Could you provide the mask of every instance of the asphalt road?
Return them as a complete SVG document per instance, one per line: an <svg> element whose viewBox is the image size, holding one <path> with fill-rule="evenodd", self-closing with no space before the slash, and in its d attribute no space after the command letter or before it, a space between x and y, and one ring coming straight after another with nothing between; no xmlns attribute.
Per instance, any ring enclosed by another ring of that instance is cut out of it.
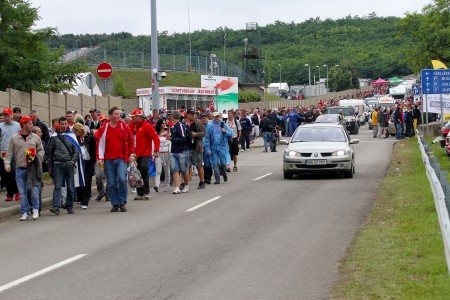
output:
<svg viewBox="0 0 450 300"><path fill-rule="evenodd" d="M46 211L38 221L19 222L17 216L0 223L0 299L327 299L334 281L338 279L339 263L356 232L360 229L372 205L377 188L385 174L394 141L373 139L367 129L362 129L357 137L362 142L356 146L357 161L355 178L349 179L327 175L305 176L288 181L282 178L282 147L275 153L262 153L262 149L255 149L241 154L238 173L231 173L229 182L218 185L210 185L204 190L192 189L188 194L153 193L150 201L129 201L127 213L109 213L109 202L93 202L85 212L77 208L74 215L62 214L57 217ZM209 200L213 200L201 207L195 207ZM199 182L195 177L192 188ZM74 259L64 264L66 259Z"/></svg>

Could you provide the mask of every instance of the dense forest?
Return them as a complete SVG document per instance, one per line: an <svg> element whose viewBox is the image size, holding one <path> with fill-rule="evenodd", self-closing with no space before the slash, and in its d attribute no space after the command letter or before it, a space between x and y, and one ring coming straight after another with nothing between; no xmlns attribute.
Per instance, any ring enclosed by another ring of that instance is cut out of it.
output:
<svg viewBox="0 0 450 300"><path fill-rule="evenodd" d="M278 21L272 24L258 28L257 32L248 32L244 30L232 30L228 28L220 28L212 31L204 30L191 32L192 49L193 53L206 56L213 51L222 60L224 45L226 46L226 60L238 65L243 66L244 38L248 38L248 48L261 45L261 55L266 58L263 63L268 76L267 82L279 81L279 70L280 64L282 69L282 81L286 81L290 84L308 83L308 68L304 65L310 63L312 75L318 76L318 70L314 67L319 64L322 69L322 79L326 71L322 65L333 66L347 60L354 66L360 77L373 78L407 75L413 73L402 60L402 48L411 44L411 39L406 35L399 34L399 24L400 18L392 17L377 17L374 13L364 17L352 16L336 20L315 18L299 23L286 23ZM141 51L150 52L150 36L133 36L128 32L110 34L62 35L56 36L48 42L50 46L54 47L62 45L69 49L80 47L100 46L110 50L121 49L133 49ZM189 50L189 33L176 33L170 35L166 32L160 32L158 41L160 54L164 51L187 54Z"/></svg>

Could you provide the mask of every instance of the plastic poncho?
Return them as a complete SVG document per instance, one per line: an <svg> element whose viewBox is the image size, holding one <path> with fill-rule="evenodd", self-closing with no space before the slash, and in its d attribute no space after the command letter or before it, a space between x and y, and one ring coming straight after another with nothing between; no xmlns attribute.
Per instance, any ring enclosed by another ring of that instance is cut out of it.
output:
<svg viewBox="0 0 450 300"><path fill-rule="evenodd" d="M206 127L206 135L204 139L205 157L205 166L213 167L222 164L226 164L231 161L231 158L229 152L228 138L232 136L232 131L224 121L215 122L214 120ZM224 134L221 130L222 123L226 131ZM211 156L207 155L211 152Z"/></svg>

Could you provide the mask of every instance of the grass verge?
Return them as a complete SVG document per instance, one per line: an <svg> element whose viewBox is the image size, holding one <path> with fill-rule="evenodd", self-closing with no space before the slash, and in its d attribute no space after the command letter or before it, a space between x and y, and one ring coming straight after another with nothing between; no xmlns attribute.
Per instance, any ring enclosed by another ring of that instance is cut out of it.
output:
<svg viewBox="0 0 450 300"><path fill-rule="evenodd" d="M387 175L381 185L372 210L364 227L355 238L340 266L341 278L332 289L331 298L336 299L450 299L450 277L447 270L443 245L436 211L432 194L421 158L416 138L408 140L403 140L395 145Z"/></svg>
<svg viewBox="0 0 450 300"><path fill-rule="evenodd" d="M438 160L441 166L441 170L450 170L450 160L446 155L444 149L441 147L439 142L432 144L432 140L433 141L435 137L428 137L430 138L426 138L427 143L431 151L433 151L434 155ZM450 180L450 178L447 178L447 180Z"/></svg>

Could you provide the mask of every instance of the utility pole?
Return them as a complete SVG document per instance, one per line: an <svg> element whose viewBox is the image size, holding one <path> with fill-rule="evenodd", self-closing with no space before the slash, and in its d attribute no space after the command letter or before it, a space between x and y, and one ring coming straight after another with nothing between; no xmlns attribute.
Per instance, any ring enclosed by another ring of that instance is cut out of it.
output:
<svg viewBox="0 0 450 300"><path fill-rule="evenodd" d="M154 84L154 88L152 92L152 109L160 109L159 92L159 84L160 76L159 72L158 49L157 24L156 9L156 0L151 0L151 51L152 73L152 77Z"/></svg>

